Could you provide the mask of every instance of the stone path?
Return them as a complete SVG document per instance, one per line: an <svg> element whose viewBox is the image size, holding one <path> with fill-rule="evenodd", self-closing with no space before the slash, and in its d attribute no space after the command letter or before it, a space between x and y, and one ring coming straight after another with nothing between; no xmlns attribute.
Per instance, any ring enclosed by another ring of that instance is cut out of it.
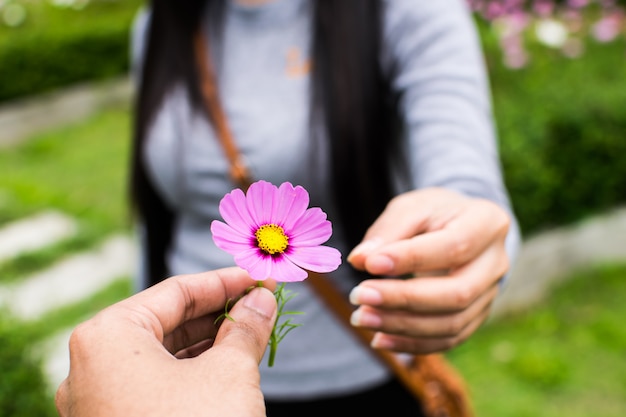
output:
<svg viewBox="0 0 626 417"><path fill-rule="evenodd" d="M622 262L626 260L626 207L618 207L611 211L585 220L576 224L535 235L524 241L506 289L497 300L493 307L493 317L524 310L543 299L549 292L552 287L558 284L576 270L596 264L615 262Z"/></svg>
<svg viewBox="0 0 626 417"><path fill-rule="evenodd" d="M107 106L118 105L128 105L132 92L132 84L129 77L125 77L94 83L81 84L57 91L13 101L0 105L0 149L14 145L42 131L52 129L82 120Z"/></svg>
<svg viewBox="0 0 626 417"><path fill-rule="evenodd" d="M50 268L22 280L18 284L0 288L0 298L18 318L25 320L33 320L42 317L45 313L64 306L81 301L88 295L94 294L110 285L113 278L129 275L134 263L135 247L126 236L111 236L101 246L91 251L74 255L66 259L61 260Z"/></svg>
<svg viewBox="0 0 626 417"><path fill-rule="evenodd" d="M116 235L108 237L100 246L86 252L75 254L59 261L45 270L10 284L0 285L0 304L8 307L15 316L23 320L35 320L58 308L79 302L106 288L117 280L129 278L135 265L136 249L133 241L127 236ZM9 224L0 229L0 261L22 253L34 251L56 243L71 236L76 231L76 222L64 214L52 211L47 211ZM69 358L67 345L71 329L65 329L36 347L44 356L44 370L53 391L65 377L69 369Z"/></svg>
<svg viewBox="0 0 626 417"><path fill-rule="evenodd" d="M4 261L16 256L21 253L32 251L45 247L55 242L71 236L76 232L76 223L71 219L55 211L46 211L29 218L14 222L0 229L0 262Z"/></svg>

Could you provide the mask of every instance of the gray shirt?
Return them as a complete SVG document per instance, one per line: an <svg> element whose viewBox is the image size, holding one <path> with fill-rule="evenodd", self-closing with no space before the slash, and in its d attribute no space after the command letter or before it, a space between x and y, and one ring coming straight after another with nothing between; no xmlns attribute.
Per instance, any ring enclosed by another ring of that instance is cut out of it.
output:
<svg viewBox="0 0 626 417"><path fill-rule="evenodd" d="M381 61L386 68L393 68L392 81L401 98L401 110L406 127L405 152L411 171L411 184L398 184L398 191L432 186L445 187L472 196L487 198L510 210L508 197L502 180L494 131L489 88L479 41L465 0L383 0L385 8L384 42ZM275 0L262 6L244 6L229 0L226 14L223 58L217 63L218 83L225 112L244 159L255 179L264 179L278 185L285 181L302 185L310 192L312 204L325 210L332 222L337 217L335 203L327 189L332 180L326 165L311 166L307 154L315 150L309 148L309 82L312 0ZM183 88L177 87L167 96L151 127L145 154L150 175L167 203L177 211L177 221L167 262L173 274L191 273L233 265L232 257L215 246L211 237L210 222L219 218L218 205L222 197L236 187L227 177L228 165L218 141L203 115L193 112ZM287 285L297 295L288 304L288 309L305 313L292 319L303 326L292 331L279 345L275 365L269 369L262 361L262 389L267 399L302 399L346 393L382 382L390 376L388 370L339 323L316 297L305 282ZM148 12L137 17L133 35L133 60L136 68L140 63ZM347 293L353 284L345 277L351 272L345 263L332 276ZM329 244L347 255L351 248L347 247L340 228L336 227ZM514 223L507 240L509 254L514 257L519 241L518 227Z"/></svg>

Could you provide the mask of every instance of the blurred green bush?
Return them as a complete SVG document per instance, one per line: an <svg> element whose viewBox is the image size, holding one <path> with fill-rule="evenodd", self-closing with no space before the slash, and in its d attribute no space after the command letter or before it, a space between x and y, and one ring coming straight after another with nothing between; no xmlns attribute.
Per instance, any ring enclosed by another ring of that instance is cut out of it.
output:
<svg viewBox="0 0 626 417"><path fill-rule="evenodd" d="M49 388L42 372L39 359L31 352L32 342L32 336L21 330L16 322L11 319L9 313L5 311L0 311L0 415L8 417L53 417L57 415L52 399L49 394Z"/></svg>
<svg viewBox="0 0 626 417"><path fill-rule="evenodd" d="M527 234L572 223L587 216L608 210L626 202L626 81L622 69L626 63L626 43L623 39L609 43L599 43L589 39L585 53L577 58L567 58L558 52L536 44L530 52L530 61L525 67L514 70L502 65L501 54L488 27L481 26L492 83L494 110L497 122L505 179L523 230Z"/></svg>
<svg viewBox="0 0 626 417"><path fill-rule="evenodd" d="M6 13L9 6L18 7L22 10L21 19L9 22L0 20L0 102L41 92L83 81L103 79L125 73L129 65L129 29L135 13L144 2L139 0L95 0L79 3L42 1L24 1L11 0L2 6ZM81 4L81 7L72 7L72 4Z"/></svg>

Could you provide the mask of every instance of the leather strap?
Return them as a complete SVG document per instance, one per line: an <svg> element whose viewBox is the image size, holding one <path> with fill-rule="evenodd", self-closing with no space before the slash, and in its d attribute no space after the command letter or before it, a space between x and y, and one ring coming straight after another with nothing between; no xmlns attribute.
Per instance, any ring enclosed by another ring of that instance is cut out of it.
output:
<svg viewBox="0 0 626 417"><path fill-rule="evenodd" d="M398 355L388 350L378 349L373 349L380 361L387 366L413 395L421 402L426 416L431 417L471 417L473 414L463 379L447 362L444 356L440 354L416 355L409 355L409 361L404 360ZM350 319L354 308L329 280L319 273L309 271L309 276L306 280L326 302L326 303L345 326L356 335L365 346L369 347L375 332L367 329L351 326Z"/></svg>
<svg viewBox="0 0 626 417"><path fill-rule="evenodd" d="M194 47L199 80L203 101L207 114L211 121L230 165L230 176L233 181L247 190L252 181L246 165L243 162L234 140L223 109L220 100L214 71L209 58L209 54L208 43L200 30L194 38Z"/></svg>

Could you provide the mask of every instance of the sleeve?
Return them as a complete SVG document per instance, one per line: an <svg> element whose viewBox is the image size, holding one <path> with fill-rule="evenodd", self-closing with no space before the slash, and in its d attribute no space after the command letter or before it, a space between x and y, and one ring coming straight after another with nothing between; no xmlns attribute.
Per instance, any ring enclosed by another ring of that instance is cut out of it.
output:
<svg viewBox="0 0 626 417"><path fill-rule="evenodd" d="M515 260L520 242L520 232L503 179L492 111L491 95L480 40L466 0L386 0L383 63L392 75L392 85L400 99L400 111L406 127L405 133L413 188L446 187L470 196L488 199L500 205L510 213L513 220L507 240L507 249L511 260Z"/></svg>
<svg viewBox="0 0 626 417"><path fill-rule="evenodd" d="M145 47L150 14L149 10L145 6L139 9L134 18L131 26L130 37L130 73L131 81L137 86L141 72Z"/></svg>

